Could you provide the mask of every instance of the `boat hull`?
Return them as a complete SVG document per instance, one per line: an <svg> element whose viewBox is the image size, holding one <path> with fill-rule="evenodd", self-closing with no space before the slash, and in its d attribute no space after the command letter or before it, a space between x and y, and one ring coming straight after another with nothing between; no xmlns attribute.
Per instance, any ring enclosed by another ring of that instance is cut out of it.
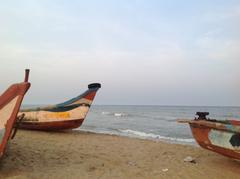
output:
<svg viewBox="0 0 240 179"><path fill-rule="evenodd" d="M0 158L2 157L5 151L8 142L11 137L12 131L16 122L17 118L17 115L21 105L23 99L25 94L28 90L30 87L30 83L28 83L28 76L29 70L26 70L25 81L21 83L15 84L9 87L0 97ZM15 131L13 136L12 137L16 134Z"/></svg>
<svg viewBox="0 0 240 179"><path fill-rule="evenodd" d="M66 130L68 130L80 127L82 124L84 120L85 119L77 119L75 120L62 121L44 122L23 122L19 123L19 126L21 129L32 130L51 131Z"/></svg>
<svg viewBox="0 0 240 179"><path fill-rule="evenodd" d="M50 131L63 130L72 129L80 127L86 117L89 110L97 92L101 85L97 83L88 85L89 89L82 94L63 103L58 104L54 105L29 109L24 109L19 112L19 115L24 115L23 120L18 123L18 127L22 129L41 130L46 131Z"/></svg>
<svg viewBox="0 0 240 179"><path fill-rule="evenodd" d="M201 147L223 155L227 157L235 159L240 160L240 134L227 129L227 127L224 127L224 124L218 123L214 123L215 127L209 126L209 125L199 122L195 121L191 123L189 123L192 133L194 137L197 142ZM220 129L217 128L220 127Z"/></svg>

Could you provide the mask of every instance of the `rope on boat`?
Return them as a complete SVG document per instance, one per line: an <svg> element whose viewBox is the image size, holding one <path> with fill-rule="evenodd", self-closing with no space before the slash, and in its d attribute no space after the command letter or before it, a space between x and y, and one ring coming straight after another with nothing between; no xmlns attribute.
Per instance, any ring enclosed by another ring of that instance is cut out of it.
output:
<svg viewBox="0 0 240 179"><path fill-rule="evenodd" d="M16 134L20 124L23 119L24 119L25 115L24 113L17 117L17 120L14 127L15 128L12 134L11 139L15 139L14 138Z"/></svg>

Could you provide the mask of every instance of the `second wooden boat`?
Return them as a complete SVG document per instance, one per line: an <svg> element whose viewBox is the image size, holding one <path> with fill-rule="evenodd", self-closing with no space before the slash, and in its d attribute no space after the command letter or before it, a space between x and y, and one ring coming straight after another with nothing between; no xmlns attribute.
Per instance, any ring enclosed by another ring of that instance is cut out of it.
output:
<svg viewBox="0 0 240 179"><path fill-rule="evenodd" d="M180 120L177 122L184 123L188 123L190 126L193 135L195 139L200 146L204 148L223 155L231 158L240 160L240 121L234 120L219 120L207 119L206 116L210 113L206 112L198 112L199 117L194 119L195 120Z"/></svg>
<svg viewBox="0 0 240 179"><path fill-rule="evenodd" d="M82 124L87 114L97 92L100 87L101 89L101 84L95 83L88 85L88 90L82 94L72 99L60 104L43 107L32 108L28 109L24 109L19 112L19 116L20 115L24 114L24 118L19 123L19 128L23 129L36 130L52 131L57 130L63 130L77 128Z"/></svg>

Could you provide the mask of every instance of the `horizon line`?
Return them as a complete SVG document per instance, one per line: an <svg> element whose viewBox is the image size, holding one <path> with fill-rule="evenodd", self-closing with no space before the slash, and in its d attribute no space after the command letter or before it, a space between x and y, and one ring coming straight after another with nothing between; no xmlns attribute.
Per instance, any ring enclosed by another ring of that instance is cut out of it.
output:
<svg viewBox="0 0 240 179"><path fill-rule="evenodd" d="M240 107L240 105L189 105L169 104L171 105L163 104L92 104L92 106L155 106L170 107L238 107L236 108ZM47 105L52 105L50 104L21 104L24 105L33 105L35 106L40 105L38 106Z"/></svg>

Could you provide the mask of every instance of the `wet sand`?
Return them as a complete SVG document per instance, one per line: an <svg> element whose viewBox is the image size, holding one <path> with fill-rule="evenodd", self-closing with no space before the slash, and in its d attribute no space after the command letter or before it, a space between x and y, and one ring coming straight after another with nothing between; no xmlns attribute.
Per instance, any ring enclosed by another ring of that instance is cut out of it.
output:
<svg viewBox="0 0 240 179"><path fill-rule="evenodd" d="M202 149L198 147L165 143L117 136L74 131L50 133L46 132L23 131L19 130L14 140L10 141L7 150L6 155L0 160L0 178L93 178L183 178L187 179L198 178L238 178L240 175L240 162L234 161L209 151ZM188 156L192 156L196 161L196 163L183 162L183 159Z"/></svg>

